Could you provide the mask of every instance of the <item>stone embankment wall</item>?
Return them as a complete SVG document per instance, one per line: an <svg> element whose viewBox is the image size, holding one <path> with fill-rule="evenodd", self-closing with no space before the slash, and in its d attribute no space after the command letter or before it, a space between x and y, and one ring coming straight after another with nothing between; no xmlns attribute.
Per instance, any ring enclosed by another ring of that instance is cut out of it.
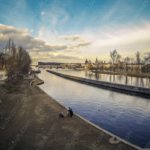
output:
<svg viewBox="0 0 150 150"><path fill-rule="evenodd" d="M148 88L138 87L129 85L125 85L113 83L102 81L93 80L79 77L71 76L72 75L67 75L56 72L49 70L46 71L49 72L58 76L62 76L61 77L76 81L91 85L104 88L107 88L111 90L119 91L125 93L133 94L137 94L143 96L150 97L150 89Z"/></svg>

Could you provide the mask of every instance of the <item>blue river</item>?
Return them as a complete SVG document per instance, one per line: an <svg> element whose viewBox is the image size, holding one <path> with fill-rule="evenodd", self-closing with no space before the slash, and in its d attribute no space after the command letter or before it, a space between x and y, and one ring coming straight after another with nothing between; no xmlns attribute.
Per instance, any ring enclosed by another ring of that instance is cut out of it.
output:
<svg viewBox="0 0 150 150"><path fill-rule="evenodd" d="M93 123L110 132L130 142L143 148L150 148L150 99L138 97L116 92L87 85L73 81L65 79L49 73L43 70L38 76L45 82L43 85L40 85L40 88L63 105L67 107L72 107L74 111Z"/></svg>

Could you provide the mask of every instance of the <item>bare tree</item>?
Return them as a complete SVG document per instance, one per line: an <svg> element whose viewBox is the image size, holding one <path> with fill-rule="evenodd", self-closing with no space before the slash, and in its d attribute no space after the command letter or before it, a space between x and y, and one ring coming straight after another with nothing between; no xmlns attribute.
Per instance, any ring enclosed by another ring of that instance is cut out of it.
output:
<svg viewBox="0 0 150 150"><path fill-rule="evenodd" d="M128 64L129 64L131 59L129 58L131 57L125 57L124 60L125 63Z"/></svg>
<svg viewBox="0 0 150 150"><path fill-rule="evenodd" d="M136 53L136 62L138 66L138 68L137 72L140 72L142 70L140 69L141 59L140 52L138 50Z"/></svg>
<svg viewBox="0 0 150 150"><path fill-rule="evenodd" d="M26 74L27 74L30 68L31 60L29 55L26 50L21 47L19 47L18 50L18 59L17 57L18 64L18 68L21 73Z"/></svg>
<svg viewBox="0 0 150 150"><path fill-rule="evenodd" d="M27 51L21 47L17 47L14 43L13 41L9 40L8 48L7 48L8 50L6 62L5 66L8 77L8 81L9 80L19 79L17 78L23 75L23 74L27 74L30 68L30 66L31 60L29 55Z"/></svg>
<svg viewBox="0 0 150 150"><path fill-rule="evenodd" d="M118 50L114 50L110 52L110 56L112 60L112 64L117 63L118 63L119 60L120 62L121 56L117 51Z"/></svg>
<svg viewBox="0 0 150 150"><path fill-rule="evenodd" d="M110 52L110 56L112 60L112 64L114 64L116 60L118 53L116 50L114 50Z"/></svg>
<svg viewBox="0 0 150 150"><path fill-rule="evenodd" d="M5 56L3 52L0 52L0 69L3 69L5 64Z"/></svg>
<svg viewBox="0 0 150 150"><path fill-rule="evenodd" d="M99 62L97 58L96 58L95 62L95 66L96 72L99 68Z"/></svg>
<svg viewBox="0 0 150 150"><path fill-rule="evenodd" d="M111 69L112 67L113 71L115 71L114 64L119 62L121 60L121 56L122 55L118 54L117 50L114 50L110 52L110 56L112 60L112 64Z"/></svg>
<svg viewBox="0 0 150 150"><path fill-rule="evenodd" d="M119 54L117 54L116 59L116 63L118 63L121 59L121 55Z"/></svg>
<svg viewBox="0 0 150 150"><path fill-rule="evenodd" d="M138 50L136 53L136 63L139 65L141 63L141 59L140 52Z"/></svg>
<svg viewBox="0 0 150 150"><path fill-rule="evenodd" d="M125 72L128 72L128 64L129 64L131 59L129 57L125 57L124 59L125 67Z"/></svg>

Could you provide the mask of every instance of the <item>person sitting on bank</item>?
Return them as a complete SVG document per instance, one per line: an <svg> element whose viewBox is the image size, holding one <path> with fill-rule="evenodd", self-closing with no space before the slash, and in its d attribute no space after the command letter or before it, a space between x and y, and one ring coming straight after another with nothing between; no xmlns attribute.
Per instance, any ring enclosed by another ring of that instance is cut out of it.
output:
<svg viewBox="0 0 150 150"><path fill-rule="evenodd" d="M68 111L68 116L71 117L74 115L73 111L69 106Z"/></svg>
<svg viewBox="0 0 150 150"><path fill-rule="evenodd" d="M59 118L64 118L65 117L63 112L59 113Z"/></svg>

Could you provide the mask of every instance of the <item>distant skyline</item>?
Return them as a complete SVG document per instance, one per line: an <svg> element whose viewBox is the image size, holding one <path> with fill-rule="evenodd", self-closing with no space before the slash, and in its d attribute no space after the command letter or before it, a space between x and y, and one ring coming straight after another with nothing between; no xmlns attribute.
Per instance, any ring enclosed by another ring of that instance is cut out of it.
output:
<svg viewBox="0 0 150 150"><path fill-rule="evenodd" d="M96 58L103 60L110 60L109 52L115 49L124 57L127 56L134 57L136 50L143 54L150 51L150 0L18 0L0 0L0 48L2 48L6 45L6 41L10 38L14 40L17 45L21 45L28 50L33 60L63 62L83 62L86 58L94 60Z"/></svg>

